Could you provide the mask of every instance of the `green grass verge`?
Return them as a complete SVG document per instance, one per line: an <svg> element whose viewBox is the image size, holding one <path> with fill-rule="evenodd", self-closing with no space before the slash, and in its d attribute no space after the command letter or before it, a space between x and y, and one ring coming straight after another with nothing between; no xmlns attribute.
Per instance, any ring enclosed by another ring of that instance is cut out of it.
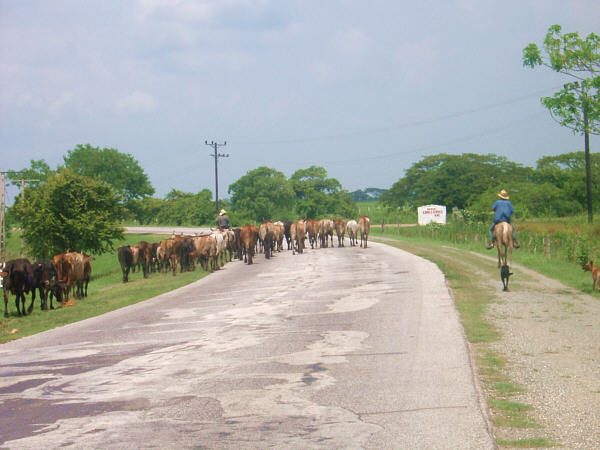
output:
<svg viewBox="0 0 600 450"><path fill-rule="evenodd" d="M8 307L9 317L0 316L0 344L9 341L95 316L132 304L145 300L188 284L209 274L197 266L195 272L178 273L175 277L170 273L151 273L148 279L143 279L142 273L138 272L129 275L129 283L123 283L121 269L115 252L98 256L92 263L92 276L88 290L88 297L81 299L75 299L74 305L69 307L55 306L55 310L41 311L39 295L37 295L32 314L24 317L18 317L15 306L14 296L10 295ZM115 248L122 245L137 243L143 240L150 242L155 242L164 239L165 235L158 235L137 234L135 235L125 235L125 239L120 242L115 242ZM26 307L30 305L31 296L27 295ZM14 329L19 331L11 334Z"/></svg>

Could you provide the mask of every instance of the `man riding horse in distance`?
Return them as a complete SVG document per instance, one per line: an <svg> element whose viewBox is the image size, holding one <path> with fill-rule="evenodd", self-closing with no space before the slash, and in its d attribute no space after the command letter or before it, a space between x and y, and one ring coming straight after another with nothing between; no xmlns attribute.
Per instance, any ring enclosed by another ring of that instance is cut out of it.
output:
<svg viewBox="0 0 600 450"><path fill-rule="evenodd" d="M486 249L492 249L494 246L494 241L493 232L495 225L501 222L506 222L512 225L511 222L511 217L514 212L514 207L510 201L506 190L502 189L498 194L499 199L494 202L492 209L494 212L494 221L489 231L490 237L489 243ZM520 246L516 237L516 229L513 225L513 234L514 248L519 248Z"/></svg>
<svg viewBox="0 0 600 450"><path fill-rule="evenodd" d="M216 223L219 228L224 229L229 229L229 218L226 213L227 212L223 209L222 209L219 214L219 215L216 220Z"/></svg>

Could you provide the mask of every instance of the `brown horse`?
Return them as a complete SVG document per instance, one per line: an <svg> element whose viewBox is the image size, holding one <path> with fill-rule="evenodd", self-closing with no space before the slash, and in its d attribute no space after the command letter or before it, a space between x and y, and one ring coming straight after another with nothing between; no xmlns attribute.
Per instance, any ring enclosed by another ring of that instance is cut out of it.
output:
<svg viewBox="0 0 600 450"><path fill-rule="evenodd" d="M493 236L498 249L498 268L507 265L507 253L510 253L510 262L512 265L512 253L514 245L513 238L513 229L512 225L506 222L501 222L496 224L493 231Z"/></svg>

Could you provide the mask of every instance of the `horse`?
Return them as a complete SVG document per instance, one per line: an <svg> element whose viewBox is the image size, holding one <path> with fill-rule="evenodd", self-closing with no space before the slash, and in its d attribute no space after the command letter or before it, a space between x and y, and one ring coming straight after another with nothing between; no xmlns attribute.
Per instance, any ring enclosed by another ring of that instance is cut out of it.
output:
<svg viewBox="0 0 600 450"><path fill-rule="evenodd" d="M514 245L513 240L513 228L511 224L506 222L501 222L496 224L493 230L493 236L498 249L498 269L504 265L507 265L507 253L510 252L510 262L512 265L512 253Z"/></svg>
<svg viewBox="0 0 600 450"><path fill-rule="evenodd" d="M508 288L509 278L512 274L507 263L507 255L510 251L510 262L512 265L512 253L514 244L513 239L513 229L512 225L506 222L501 222L496 224L493 231L493 235L498 249L498 267L501 268L500 274L503 285L503 290L507 292Z"/></svg>

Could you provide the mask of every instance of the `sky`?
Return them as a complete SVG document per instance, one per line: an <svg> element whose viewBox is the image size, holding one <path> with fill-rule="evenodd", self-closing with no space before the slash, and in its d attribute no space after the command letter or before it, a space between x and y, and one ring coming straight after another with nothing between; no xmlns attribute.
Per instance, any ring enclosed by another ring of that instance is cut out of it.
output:
<svg viewBox="0 0 600 450"><path fill-rule="evenodd" d="M214 149L205 142L227 143L218 150L230 156L219 158L219 199L228 198L227 187L251 170L265 165L291 176L296 170L321 165L349 191L371 187L386 189L403 177L406 170L428 155L472 153L499 155L532 168L541 157L583 150L583 138L556 123L539 101L559 90L569 79L546 68L530 69L522 66L522 49L532 41L541 46L549 26L559 23L565 32L600 33L600 1L594 0L440 0L436 1L358 0L0 0L0 171L28 169L31 160L45 160L53 169L64 163L63 157L81 143L131 154L147 174L159 198L174 189L192 193L215 187ZM591 137L591 152L598 151L600 137ZM8 187L9 198L19 193L17 187Z"/></svg>

